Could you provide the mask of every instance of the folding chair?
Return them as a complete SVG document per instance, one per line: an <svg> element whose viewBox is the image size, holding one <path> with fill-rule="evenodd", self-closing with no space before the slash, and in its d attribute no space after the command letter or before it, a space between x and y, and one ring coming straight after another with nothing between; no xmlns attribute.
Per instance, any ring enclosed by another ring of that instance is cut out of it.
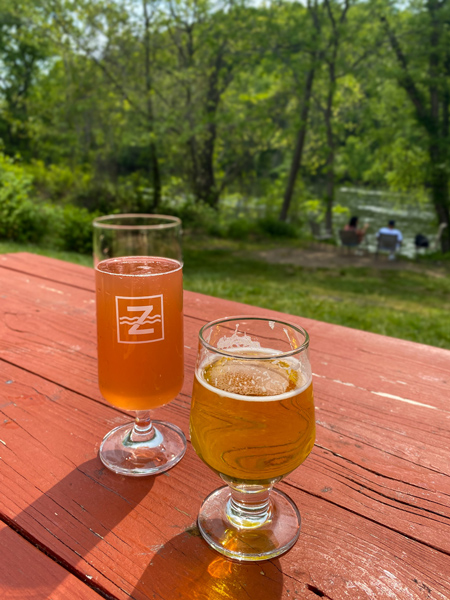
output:
<svg viewBox="0 0 450 600"><path fill-rule="evenodd" d="M377 238L376 258L378 258L378 253L386 251L390 253L389 258L391 259L395 259L395 255L399 248L399 243L397 234L380 233Z"/></svg>

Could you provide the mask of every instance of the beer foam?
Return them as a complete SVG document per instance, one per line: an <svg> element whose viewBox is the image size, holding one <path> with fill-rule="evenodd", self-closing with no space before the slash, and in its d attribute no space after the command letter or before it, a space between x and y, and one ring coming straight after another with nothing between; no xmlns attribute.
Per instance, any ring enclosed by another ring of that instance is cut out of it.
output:
<svg viewBox="0 0 450 600"><path fill-rule="evenodd" d="M182 268L182 266L179 261L163 257L152 257L139 256L135 257L122 257L106 259L98 264L96 268L99 271L111 275L143 277L158 275L162 275L175 272Z"/></svg>
<svg viewBox="0 0 450 600"><path fill-rule="evenodd" d="M217 345L217 349L228 350L233 350L243 348L261 349L260 343L256 340L252 340L252 338L243 332L240 333L238 330L239 324L237 324L235 332L230 336L224 336L218 340Z"/></svg>
<svg viewBox="0 0 450 600"><path fill-rule="evenodd" d="M308 377L302 371L300 362L293 357L268 360L257 361L257 357L265 354L276 355L276 351L268 349L258 349L258 353L250 353L248 349L242 349L240 353L249 356L255 356L255 361L250 361L245 359L222 357L218 359L204 363L196 372L196 376L199 382L205 387L218 395L244 401L277 401L286 399L298 394L307 388L311 382L311 373Z"/></svg>

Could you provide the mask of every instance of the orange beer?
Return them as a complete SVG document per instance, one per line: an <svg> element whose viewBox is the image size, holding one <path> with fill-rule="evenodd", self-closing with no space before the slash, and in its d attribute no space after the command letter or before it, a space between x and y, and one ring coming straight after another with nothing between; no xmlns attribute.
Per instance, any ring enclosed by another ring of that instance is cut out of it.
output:
<svg viewBox="0 0 450 600"><path fill-rule="evenodd" d="M300 362L293 358L248 361L244 359L222 356L197 368L193 388L190 424L191 441L196 452L206 464L227 481L239 484L262 484L274 483L298 467L306 458L313 448L315 436L315 422L311 374L303 374ZM274 350L260 349L258 355L277 354ZM254 352L242 351L249 356L257 356Z"/></svg>
<svg viewBox="0 0 450 600"><path fill-rule="evenodd" d="M144 411L163 405L174 399L181 389L183 381L183 312L182 267L178 261L160 257L126 257L108 259L99 263L96 268L96 284L99 386L103 396L113 405L127 410Z"/></svg>

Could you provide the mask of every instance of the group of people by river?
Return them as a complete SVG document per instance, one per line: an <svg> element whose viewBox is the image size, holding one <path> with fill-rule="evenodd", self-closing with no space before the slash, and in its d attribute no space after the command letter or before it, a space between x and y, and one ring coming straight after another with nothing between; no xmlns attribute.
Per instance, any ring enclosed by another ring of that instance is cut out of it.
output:
<svg viewBox="0 0 450 600"><path fill-rule="evenodd" d="M387 226L383 226L377 231L376 236L377 241L379 241L381 236L394 236L396 239L395 250L391 251L389 255L389 259L395 259L395 251L399 250L403 242L403 233L397 228L394 220L389 220ZM352 216L347 224L344 228L345 231L352 231L356 233L357 239L359 245L363 241L369 228L369 224L364 224L361 228L359 225L359 218L356 216ZM429 240L423 234L417 234L415 238L415 243L416 249L421 248L429 248Z"/></svg>

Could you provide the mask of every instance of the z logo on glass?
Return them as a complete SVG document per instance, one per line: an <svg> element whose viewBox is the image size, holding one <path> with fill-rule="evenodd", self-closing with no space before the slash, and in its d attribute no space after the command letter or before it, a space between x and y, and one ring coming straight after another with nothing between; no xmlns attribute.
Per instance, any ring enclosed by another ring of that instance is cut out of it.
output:
<svg viewBox="0 0 450 600"><path fill-rule="evenodd" d="M135 297L126 297L116 296L116 314L118 343L148 343L164 340L163 296L158 294L157 296Z"/></svg>

